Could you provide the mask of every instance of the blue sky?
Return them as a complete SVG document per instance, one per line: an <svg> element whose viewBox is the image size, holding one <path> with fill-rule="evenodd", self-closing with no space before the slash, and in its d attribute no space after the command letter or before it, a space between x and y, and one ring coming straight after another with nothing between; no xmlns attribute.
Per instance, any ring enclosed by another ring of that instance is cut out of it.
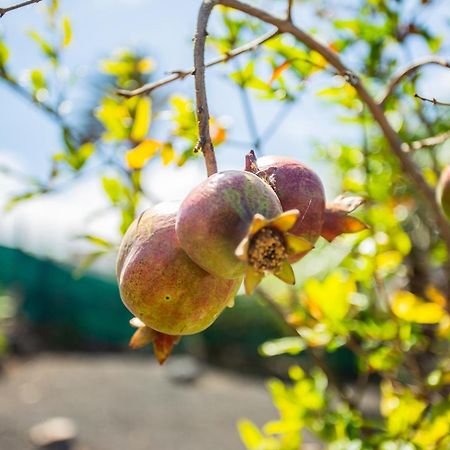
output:
<svg viewBox="0 0 450 450"><path fill-rule="evenodd" d="M95 71L100 58L108 56L114 49L125 47L136 48L148 53L156 60L158 73L175 69L191 67L192 63L192 39L199 0L87 0L61 1L61 9L71 18L74 37L73 44L67 49L65 62L71 72L82 78L79 86L83 86L83 76ZM95 215L96 211L107 206L99 184L98 174L93 172L63 192L21 204L11 213L0 218L0 238L3 243L20 246L33 252L64 260L71 259L85 249L72 237L87 231L113 237L118 218L113 214ZM7 163L27 173L41 177L47 174L51 155L60 149L59 129L46 116L0 83L0 163ZM266 153L291 155L311 165L323 176L326 188L331 196L336 187L325 168L315 157L312 142L319 141L326 143L338 139L358 139L358 135L339 125L333 118L334 111L311 94L305 94L291 110L278 130L266 144ZM0 22L0 30L11 49L11 66L17 72L43 65L35 44L26 34L29 29L41 29L44 22L41 5L32 5L6 15ZM225 117L230 123L233 136L240 140L248 140L248 133L237 91L224 77L227 68L221 66L207 73L210 108L214 115ZM153 164L146 176L146 185L150 192L161 199L178 199L205 176L202 161L182 168L162 169L159 164ZM219 147L219 164L222 169L241 168L245 147ZM427 84L427 94L443 99L450 96L450 77L442 71L433 72L433 83ZM253 101L258 127L262 130L270 122L279 107L270 102ZM190 79L162 89L161 94L180 92L192 97L194 88ZM0 181L0 201L5 200L6 196L21 189L13 179L2 177ZM307 29L311 22L311 5L299 5L300 17ZM283 6L283 2L270 2L274 11ZM440 8L424 20L443 15ZM415 46L412 53L420 55L425 49ZM0 7L11 3L0 0ZM62 74L62 83L69 79Z"/></svg>

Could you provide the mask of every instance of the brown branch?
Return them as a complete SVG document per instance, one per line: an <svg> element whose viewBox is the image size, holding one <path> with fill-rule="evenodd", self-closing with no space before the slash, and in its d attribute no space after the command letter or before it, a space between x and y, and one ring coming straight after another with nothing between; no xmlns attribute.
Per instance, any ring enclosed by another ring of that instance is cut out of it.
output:
<svg viewBox="0 0 450 450"><path fill-rule="evenodd" d="M7 13L14 10L27 6L31 4L38 3L43 0L30 0L17 4L13 5L8 7L0 8L0 18L1 18Z"/></svg>
<svg viewBox="0 0 450 450"><path fill-rule="evenodd" d="M380 127L393 152L398 159L404 172L416 186L422 195L431 212L441 236L445 243L448 251L450 252L450 227L436 200L434 191L427 183L420 170L411 159L408 153L404 152L402 148L402 142L398 135L389 123L383 111L361 82L358 76L348 69L341 60L338 54L287 20L278 18L263 10L243 3L238 0L219 0L218 3L235 9L248 14L274 26L278 28L280 33L288 33L292 35L311 49L316 51L326 59L348 83L353 86L361 99L367 106L371 114Z"/></svg>
<svg viewBox="0 0 450 450"><path fill-rule="evenodd" d="M278 34L278 30L271 31L251 41L224 54L217 57L205 64L205 69L228 61L246 52L253 51L261 45L273 38ZM166 85L176 80L182 80L187 77L194 74L194 68L189 68L191 69L173 71L170 75L155 82L149 83L141 87L134 90L118 90L117 93L125 97L132 97L138 95L148 94L159 87Z"/></svg>
<svg viewBox="0 0 450 450"><path fill-rule="evenodd" d="M416 93L415 92L414 97L419 99L425 102L429 102L435 105L442 106L450 106L450 102L444 102L436 100L434 97L430 99L430 98L423 97Z"/></svg>
<svg viewBox="0 0 450 450"><path fill-rule="evenodd" d="M392 79L388 83L387 87L378 104L383 107L388 97L393 93L395 89L402 80L416 72L420 68L427 65L438 65L443 67L450 68L450 63L441 57L433 55L418 60L413 62L409 65L393 75Z"/></svg>
<svg viewBox="0 0 450 450"><path fill-rule="evenodd" d="M435 146L441 144L450 139L450 131L449 131L430 137L420 140L414 141L408 144L406 143L402 144L402 148L404 152L416 151L426 147L430 147Z"/></svg>
<svg viewBox="0 0 450 450"><path fill-rule="evenodd" d="M194 66L195 88L197 117L199 134L199 139L194 151L201 149L203 153L208 177L217 172L217 165L214 148L210 134L209 121L210 120L205 83L205 48L206 42L208 21L213 8L216 4L218 0L203 0L198 13L197 26L194 42Z"/></svg>

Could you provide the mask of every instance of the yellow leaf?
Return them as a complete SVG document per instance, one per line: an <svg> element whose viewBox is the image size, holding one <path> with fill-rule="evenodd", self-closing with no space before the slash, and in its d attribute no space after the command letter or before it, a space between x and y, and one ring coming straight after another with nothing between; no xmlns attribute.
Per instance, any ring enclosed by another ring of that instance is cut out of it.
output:
<svg viewBox="0 0 450 450"><path fill-rule="evenodd" d="M238 422L238 429L242 440L247 448L251 450L255 450L262 447L261 446L264 442L264 437L256 426L251 422L247 420L242 420Z"/></svg>
<svg viewBox="0 0 450 450"><path fill-rule="evenodd" d="M439 322L446 315L444 309L439 305L435 303L427 302L414 295L415 294L405 291L399 291L393 295L391 307L393 312L398 318L411 322L426 324L434 324Z"/></svg>
<svg viewBox="0 0 450 450"><path fill-rule="evenodd" d="M269 81L268 84L271 85L279 78L280 78L284 71L288 69L291 65L291 61L287 60L282 64L275 68Z"/></svg>
<svg viewBox="0 0 450 450"><path fill-rule="evenodd" d="M421 448L430 449L434 449L436 444L443 438L449 435L450 431L450 413L447 413L447 415L439 416L434 419L430 424L429 420L425 421L416 433L413 439L413 443L417 445Z"/></svg>
<svg viewBox="0 0 450 450"><path fill-rule="evenodd" d="M450 315L446 314L442 319L440 322L436 332L437 336L443 339L450 337Z"/></svg>
<svg viewBox="0 0 450 450"><path fill-rule="evenodd" d="M376 266L378 271L389 273L393 272L402 262L403 258L402 254L398 251L394 250L390 250L383 253L377 254L375 261L376 261Z"/></svg>
<svg viewBox="0 0 450 450"><path fill-rule="evenodd" d="M137 68L138 72L143 73L150 73L154 68L154 63L152 59L148 58L141 58L137 64Z"/></svg>
<svg viewBox="0 0 450 450"><path fill-rule="evenodd" d="M127 164L130 169L140 169L145 166L148 160L153 157L163 144L158 141L149 139L145 140L135 147L127 152L125 156Z"/></svg>
<svg viewBox="0 0 450 450"><path fill-rule="evenodd" d="M345 318L351 306L350 300L350 296L356 292L356 286L354 280L340 271L332 272L322 283L316 279L309 279L305 284L304 291L310 302L312 304L321 311L324 317L334 322L338 322Z"/></svg>
<svg viewBox="0 0 450 450"><path fill-rule="evenodd" d="M138 102L136 108L133 125L130 135L130 138L134 141L138 142L144 139L149 129L151 118L151 102L149 98L145 97L141 97Z"/></svg>
<svg viewBox="0 0 450 450"><path fill-rule="evenodd" d="M425 293L426 297L431 301L439 305L444 308L446 307L447 302L446 298L442 292L438 289L432 285L428 285L426 288Z"/></svg>
<svg viewBox="0 0 450 450"><path fill-rule="evenodd" d="M63 42L63 46L66 47L70 44L72 37L72 31L70 22L68 17L65 17L63 20L63 27L64 35Z"/></svg>
<svg viewBox="0 0 450 450"><path fill-rule="evenodd" d="M382 395L380 405L381 414L387 418L388 432L394 436L398 435L409 429L412 425L416 424L421 417L427 405L424 401L417 399L415 395L408 389L402 389L395 393L392 383L386 381L382 383L381 388Z"/></svg>
<svg viewBox="0 0 450 450"><path fill-rule="evenodd" d="M161 151L161 155L162 161L164 165L167 165L172 162L175 158L175 152L173 147L171 143L168 143L164 144Z"/></svg>

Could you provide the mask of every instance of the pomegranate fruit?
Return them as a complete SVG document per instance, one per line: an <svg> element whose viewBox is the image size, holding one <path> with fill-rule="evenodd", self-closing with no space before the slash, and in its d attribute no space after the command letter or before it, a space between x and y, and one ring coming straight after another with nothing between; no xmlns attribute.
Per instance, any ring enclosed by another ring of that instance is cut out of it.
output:
<svg viewBox="0 0 450 450"><path fill-rule="evenodd" d="M175 230L175 224L177 205L171 204L161 204L146 211L130 225L122 241L118 254L116 270L121 297L125 305L146 327L140 326L131 342L132 347L141 346L142 342L153 341L156 353L161 362L167 357L179 336L197 333L208 327L229 303L233 301L242 279L223 279L210 274L194 263L181 248Z"/></svg>
<svg viewBox="0 0 450 450"><path fill-rule="evenodd" d="M340 196L332 204L326 204L323 185L317 174L305 165L291 158L279 156L266 156L256 160L255 152L251 151L246 156L245 170L255 174L270 184L276 193L284 210L297 209L300 213L295 225L291 228L290 233L304 238L314 244L320 235L330 241L340 234L359 231L366 228L365 224L353 217L346 215L362 203L362 198L358 197L345 198ZM296 253L290 256L289 261L295 262L302 258L309 250Z"/></svg>
<svg viewBox="0 0 450 450"><path fill-rule="evenodd" d="M244 284L247 293L251 293L261 280L266 272L270 272L287 283L294 284L295 278L291 267L287 261L290 254L310 249L313 245L305 239L296 237L288 232L296 222L299 213L296 209L282 213L282 207L276 194L268 184L252 173L241 171L226 171L213 175L192 190L181 204L177 215L176 230L181 246L193 261L205 270L215 276L230 279L240 278L245 273Z"/></svg>
<svg viewBox="0 0 450 450"><path fill-rule="evenodd" d="M279 156L266 156L256 160L255 153L251 152L247 157L246 170L251 171L271 185L280 200L283 210L297 209L299 213L298 219L290 231L292 234L303 237L312 243L316 242L321 232L324 220L325 198L324 189L320 178L310 169L305 165L293 159ZM301 252L291 256L290 261L294 262L299 260L306 252Z"/></svg>

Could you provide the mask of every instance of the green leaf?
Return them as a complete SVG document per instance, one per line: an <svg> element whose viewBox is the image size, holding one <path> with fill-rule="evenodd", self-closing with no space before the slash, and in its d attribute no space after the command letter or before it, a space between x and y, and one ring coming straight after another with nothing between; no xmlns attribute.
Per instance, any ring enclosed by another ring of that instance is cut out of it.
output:
<svg viewBox="0 0 450 450"><path fill-rule="evenodd" d="M88 234L80 236L80 239L84 239L97 246L102 247L106 249L112 249L116 246L113 243L103 238L96 236Z"/></svg>
<svg viewBox="0 0 450 450"><path fill-rule="evenodd" d="M34 92L36 92L41 89L47 88L47 84L44 76L42 71L38 69L35 69L31 71L30 76Z"/></svg>
<svg viewBox="0 0 450 450"><path fill-rule="evenodd" d="M45 188L39 188L39 189L31 191L26 192L12 197L6 204L5 207L5 211L10 211L19 203L26 200L29 200L39 195L46 193L48 190Z"/></svg>
<svg viewBox="0 0 450 450"><path fill-rule="evenodd" d="M102 180L103 187L110 200L113 205L119 205L123 200L127 198L128 190L119 179L106 177L103 177Z"/></svg>
<svg viewBox="0 0 450 450"><path fill-rule="evenodd" d="M306 347L304 340L299 337L286 337L265 342L259 347L259 351L261 355L268 357L284 354L296 355L303 351Z"/></svg>
<svg viewBox="0 0 450 450"><path fill-rule="evenodd" d="M57 59L57 53L51 45L51 44L46 41L35 31L31 31L30 33L29 31L29 36L38 44L42 52L49 58L54 61Z"/></svg>
<svg viewBox="0 0 450 450"><path fill-rule="evenodd" d="M4 41L0 39L0 67L4 67L5 66L9 56L9 51Z"/></svg>

